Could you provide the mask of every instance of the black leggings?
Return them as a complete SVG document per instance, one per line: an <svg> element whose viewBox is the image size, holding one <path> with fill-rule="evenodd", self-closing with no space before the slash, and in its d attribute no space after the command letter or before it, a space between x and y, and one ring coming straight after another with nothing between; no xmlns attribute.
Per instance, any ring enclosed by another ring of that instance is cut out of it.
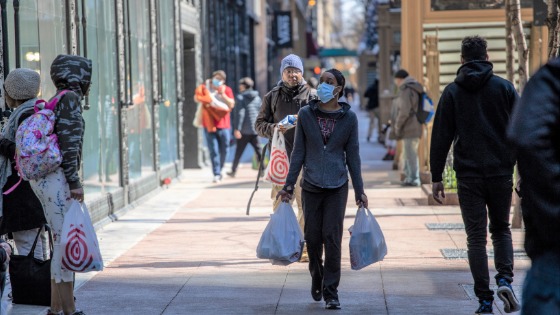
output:
<svg viewBox="0 0 560 315"><path fill-rule="evenodd" d="M339 284L341 275L341 245L343 233L343 224L348 196L348 183L343 186L335 189L325 189L320 192L311 192L302 188L302 199L305 221L304 233L309 257L309 270L314 283L322 279L323 285L323 297L325 301L333 298L338 299L338 293L337 288ZM322 260L323 250L323 245L325 252L325 258L324 265Z"/></svg>

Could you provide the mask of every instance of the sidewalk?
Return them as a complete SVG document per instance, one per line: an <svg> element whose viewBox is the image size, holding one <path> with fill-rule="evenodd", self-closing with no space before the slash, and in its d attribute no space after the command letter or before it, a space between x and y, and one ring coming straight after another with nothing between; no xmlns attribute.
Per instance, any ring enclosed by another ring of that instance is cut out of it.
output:
<svg viewBox="0 0 560 315"><path fill-rule="evenodd" d="M77 307L90 314L324 314L324 302L314 302L310 296L311 279L305 263L295 263L287 267L273 266L267 261L256 258L256 247L271 212L269 184L263 183L253 199L250 217L245 215L246 205L253 188L256 174L248 165L242 165L235 179L226 178L221 184L211 184L210 170L186 170L182 177L169 187L98 231L106 267L102 273L77 274ZM466 247L464 229L445 229L444 223L462 223L458 207L428 207L420 188L402 188L398 185L397 172L391 171L391 163L380 161L385 152L379 144L365 143L366 113L358 112L360 118L361 148L364 179L371 208L385 234L389 252L385 260L359 271L352 271L349 262L349 233L344 233L342 276L339 292L342 309L336 314L473 314L478 304L472 293L472 281L466 258L444 259L441 249L451 249L445 253L461 255ZM514 290L519 291L530 260L516 259ZM43 314L47 308L15 305L9 315ZM346 213L345 230L353 223L356 207L350 197ZM519 230L513 230L514 250L522 250L524 237ZM496 299L494 313L501 314L502 303ZM429 230L425 224L432 226L440 230Z"/></svg>

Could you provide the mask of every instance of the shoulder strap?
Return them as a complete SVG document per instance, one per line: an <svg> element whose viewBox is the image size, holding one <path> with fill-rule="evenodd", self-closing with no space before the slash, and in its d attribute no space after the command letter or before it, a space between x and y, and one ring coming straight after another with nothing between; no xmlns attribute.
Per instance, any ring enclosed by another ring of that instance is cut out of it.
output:
<svg viewBox="0 0 560 315"><path fill-rule="evenodd" d="M57 104L60 100L66 93L70 92L70 90L62 90L62 91L58 93L55 97L45 104L45 109L54 110Z"/></svg>
<svg viewBox="0 0 560 315"><path fill-rule="evenodd" d="M272 89L270 94L271 94L271 117L272 119L276 110L277 103L280 95L280 87L277 86Z"/></svg>

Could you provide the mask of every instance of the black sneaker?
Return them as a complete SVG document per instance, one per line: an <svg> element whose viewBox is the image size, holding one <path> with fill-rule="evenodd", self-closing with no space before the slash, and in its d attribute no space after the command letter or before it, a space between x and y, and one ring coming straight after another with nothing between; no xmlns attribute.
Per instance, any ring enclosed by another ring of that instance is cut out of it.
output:
<svg viewBox="0 0 560 315"><path fill-rule="evenodd" d="M313 278L312 281L311 294L314 301L321 301L322 297L322 279L314 280Z"/></svg>
<svg viewBox="0 0 560 315"><path fill-rule="evenodd" d="M230 177L235 178L236 176L236 172L232 171L233 172L227 172L226 174Z"/></svg>
<svg viewBox="0 0 560 315"><path fill-rule="evenodd" d="M498 282L497 296L503 301L504 305L504 311L507 313L515 312L520 310L520 306L519 302L514 293L510 283L504 278L500 278L497 282Z"/></svg>
<svg viewBox="0 0 560 315"><path fill-rule="evenodd" d="M326 301L325 309L340 309L340 301L339 303L338 299L330 299Z"/></svg>
<svg viewBox="0 0 560 315"><path fill-rule="evenodd" d="M475 311L475 315L482 314L494 314L493 311L492 305L493 301L489 300L480 300L479 303L480 303L479 308Z"/></svg>

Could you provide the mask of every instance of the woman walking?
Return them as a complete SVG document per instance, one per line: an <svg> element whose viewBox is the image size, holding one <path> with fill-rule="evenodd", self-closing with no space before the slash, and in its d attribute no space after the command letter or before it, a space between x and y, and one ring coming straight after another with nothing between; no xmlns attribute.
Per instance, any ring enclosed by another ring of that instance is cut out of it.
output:
<svg viewBox="0 0 560 315"><path fill-rule="evenodd" d="M340 281L341 271L341 246L343 231L343 224L348 194L348 170L352 179L357 205L369 206L367 197L364 193L359 152L358 125L357 117L348 104L337 100L343 95L345 79L341 72L335 69L324 71L320 78L320 83L317 89L319 100L313 100L299 111L295 139L288 176L284 188L278 193L277 198L281 197L283 202L288 202L292 197L294 186L301 169L303 168L302 191L302 198L305 221L304 234L309 256L309 268L312 279L311 295L316 302L323 298L327 309L340 309L337 289ZM325 260L323 265L323 246L325 251Z"/></svg>
<svg viewBox="0 0 560 315"><path fill-rule="evenodd" d="M42 204L47 221L52 230L54 243L53 258L51 264L51 307L48 314L61 315L85 315L82 311L76 310L73 295L73 284L74 272L62 269L61 262L62 248L60 247L61 233L65 215L74 199L80 202L84 202L84 193L79 175L79 170L82 151L84 128L81 101L89 92L92 72L92 61L81 56L69 55L58 55L51 65L51 78L57 90L55 97L61 97L53 111L56 117L54 131L58 138L59 147L63 158L60 167L55 171L37 180L30 180L32 188ZM65 95L59 96L65 90L70 90Z"/></svg>

